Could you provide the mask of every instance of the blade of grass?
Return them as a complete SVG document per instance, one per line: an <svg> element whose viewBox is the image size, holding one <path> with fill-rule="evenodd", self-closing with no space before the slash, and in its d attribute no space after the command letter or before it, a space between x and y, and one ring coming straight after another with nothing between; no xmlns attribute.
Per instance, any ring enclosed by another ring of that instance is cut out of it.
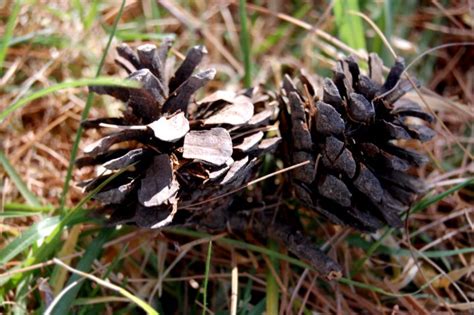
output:
<svg viewBox="0 0 474 315"><path fill-rule="evenodd" d="M8 211L0 212L0 219L4 219L21 218L30 216L41 215L42 213L42 212L22 211L17 210L15 211Z"/></svg>
<svg viewBox="0 0 474 315"><path fill-rule="evenodd" d="M389 42L391 42L392 32L392 25L393 11L392 9L393 1L387 0L383 0L383 7L378 17L374 22L378 27L379 29L383 30L385 36ZM388 53L387 49L383 44L383 42L380 36L375 36L372 40L372 51L377 53L382 59L384 63L388 63L391 61L391 57ZM380 9L379 7L374 10Z"/></svg>
<svg viewBox="0 0 474 315"><path fill-rule="evenodd" d="M162 15L160 12L160 8L158 5L157 1L150 0L151 10L151 14L153 19L157 21L160 20L160 19ZM156 33L161 33L161 27L158 25L156 25L155 30Z"/></svg>
<svg viewBox="0 0 474 315"><path fill-rule="evenodd" d="M277 27L276 31L271 34L260 44L253 50L254 55L260 55L264 54L280 41L283 36L285 36L292 26L291 24L284 22ZM303 18L312 8L311 4L304 3L300 8L291 15L295 18L299 19Z"/></svg>
<svg viewBox="0 0 474 315"><path fill-rule="evenodd" d="M262 300L255 305L249 314L250 315L257 315L264 314L264 313L266 302L264 297Z"/></svg>
<svg viewBox="0 0 474 315"><path fill-rule="evenodd" d="M94 24L92 23L96 20L98 9L99 1L97 0L93 0L91 4L88 12L86 16L83 17L83 23L86 30L90 29L90 27Z"/></svg>
<svg viewBox="0 0 474 315"><path fill-rule="evenodd" d="M82 228L80 225L76 225L71 228L65 241L61 249L56 256L62 257L66 257L74 253L76 249L76 245L78 241ZM67 271L63 268L55 268L52 273L50 277L50 281L53 285L53 292L55 296L60 293L67 279ZM65 259L63 263L70 264L71 259Z"/></svg>
<svg viewBox="0 0 474 315"><path fill-rule="evenodd" d="M362 49L366 50L365 36L363 26L360 17L355 16L347 14L349 11L360 12L358 0L335 0L333 10L334 12L339 38L351 47L355 49Z"/></svg>
<svg viewBox="0 0 474 315"><path fill-rule="evenodd" d="M54 208L54 207L49 205L43 206L34 206L26 204L14 203L7 203L6 205L5 203L3 210L6 211L11 211L30 212L49 212L55 209Z"/></svg>
<svg viewBox="0 0 474 315"><path fill-rule="evenodd" d="M272 273L270 268L268 266L266 274L266 314L279 314L279 290L277 282ZM269 240L268 246L270 250L278 252L278 245L275 241ZM274 270L279 270L278 259L270 257L269 260L273 266Z"/></svg>
<svg viewBox="0 0 474 315"><path fill-rule="evenodd" d="M206 315L207 303L207 296L208 284L210 268L211 259L212 251L212 241L209 241L208 250L206 261L205 272L204 284L203 301L203 306L202 315Z"/></svg>
<svg viewBox="0 0 474 315"><path fill-rule="evenodd" d="M52 36L55 36L54 31L55 30L46 28L41 30L31 32L23 35L15 36L11 38L8 44L9 47L27 42L32 41L32 43L36 43L37 38L43 39L42 40Z"/></svg>
<svg viewBox="0 0 474 315"><path fill-rule="evenodd" d="M389 42L391 42L392 33L393 25L392 27L393 14L392 9L393 1L388 0L384 0L384 7L383 11L384 19L384 33Z"/></svg>
<svg viewBox="0 0 474 315"><path fill-rule="evenodd" d="M121 31L117 31L116 36L119 39L125 41L142 40L146 41L153 40L158 40L156 41L167 39L169 38L174 39L176 38L176 35L172 33L141 33L134 31L123 30Z"/></svg>
<svg viewBox="0 0 474 315"><path fill-rule="evenodd" d="M85 16L84 9L85 6L84 6L81 0L72 0L71 2L75 12L78 13L79 16L82 22L84 19L84 14Z"/></svg>
<svg viewBox="0 0 474 315"><path fill-rule="evenodd" d="M239 11L241 31L240 32L240 37L242 50L244 66L244 86L247 88L251 87L252 83L252 70L251 55L250 40L250 36L247 23L248 21L247 19L246 0L239 0Z"/></svg>
<svg viewBox="0 0 474 315"><path fill-rule="evenodd" d="M31 274L30 276L24 279L16 286L15 291L15 301L12 314L17 315L22 315L27 314L27 300L28 294L30 291L29 283L33 280Z"/></svg>
<svg viewBox="0 0 474 315"><path fill-rule="evenodd" d="M98 77L94 79L81 79L64 82L56 84L40 90L29 95L23 98L12 104L0 113L0 124L8 116L14 111L26 105L32 101L45 96L64 89L94 85L115 86L129 87L133 88L139 87L139 84L137 82L105 77Z"/></svg>
<svg viewBox="0 0 474 315"><path fill-rule="evenodd" d="M12 11L10 14L8 21L4 30L3 39L0 46L0 76L3 72L3 65L5 60L9 45L9 43L12 37L15 26L21 7L21 0L16 0L13 6Z"/></svg>
<svg viewBox="0 0 474 315"><path fill-rule="evenodd" d="M64 212L65 208L65 204L67 195L69 191L69 184L72 178L72 173L77 155L80 141L82 136L83 129L80 125L76 133L75 140L72 147L70 159L62 192L60 199L60 212ZM123 13L123 11L126 1L122 0L121 5L116 17L110 33L109 38L99 63L96 74L98 78L105 62L105 59L111 44L112 40L117 29L118 24ZM81 115L81 119L83 120L87 119L90 110L92 106L93 97L94 97L93 93L89 91L86 103L83 111Z"/></svg>
<svg viewBox="0 0 474 315"><path fill-rule="evenodd" d="M28 204L34 206L41 206L40 202L37 198L28 188L21 178L2 151L0 149L0 163L3 167L6 172Z"/></svg>
<svg viewBox="0 0 474 315"><path fill-rule="evenodd" d="M250 294L252 293L251 291L253 283L253 279L250 277L249 276L248 281L245 287L243 297L240 304L241 306L241 308L240 315L245 315L247 314L249 309L250 309L249 305L251 300L252 295Z"/></svg>
<svg viewBox="0 0 474 315"><path fill-rule="evenodd" d="M41 241L46 238L55 227L57 227L60 221L59 216L53 216L45 219L33 225L27 230L18 237L16 238L6 246L0 250L0 266L4 265L12 259L22 252L26 250L33 244L37 242Z"/></svg>
<svg viewBox="0 0 474 315"><path fill-rule="evenodd" d="M469 185L474 185L474 177L472 177L461 183L452 187L441 193L437 195L429 197L423 199L415 205L409 213L415 213L425 209L429 206L438 202L455 192Z"/></svg>

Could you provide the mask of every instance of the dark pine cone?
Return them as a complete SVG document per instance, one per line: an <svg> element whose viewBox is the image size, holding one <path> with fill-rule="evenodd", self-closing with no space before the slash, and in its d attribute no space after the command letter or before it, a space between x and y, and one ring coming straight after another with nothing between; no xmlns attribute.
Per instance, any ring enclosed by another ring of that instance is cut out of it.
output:
<svg viewBox="0 0 474 315"><path fill-rule="evenodd" d="M97 86L90 89L97 93L110 95L127 103L121 117L106 118L84 121L83 128L101 128L113 131L84 149L85 156L77 160L78 167L102 165L102 174L80 184L86 192L91 191L120 170L127 169L108 183L93 198L103 203L99 213L107 215L109 224L131 223L146 227L157 228L172 224L197 224L196 220L206 217L201 213L212 209L229 207L231 197L218 199L202 205L202 201L222 194L239 186L255 174L260 156L276 147L280 138L265 139L265 132L276 116L279 105L270 103L267 97L254 88L238 93L218 91L199 102L194 102L192 95L214 77L215 69L209 69L193 74L206 52L205 47L197 46L191 49L180 66L168 80L167 71L170 66L166 64L167 56L171 43L166 41L159 47L149 44L139 46L136 52L124 43L116 49L120 57L116 62L129 73L128 79L141 83L142 88L132 88Z"/></svg>
<svg viewBox="0 0 474 315"><path fill-rule="evenodd" d="M289 77L285 76L280 99L281 107L280 126L287 165L292 165L309 160L310 163L293 171L291 177L296 196L310 208L315 209L337 224L349 225L363 231L371 232L387 224L394 227L401 227L400 212L406 209L425 188L422 181L408 173L413 166L419 167L427 161L425 157L412 150L402 147L408 140L415 139L423 142L431 139L435 133L422 122L432 123L433 117L421 109L419 105L401 97L412 88L411 81L401 78L405 66L401 59L397 60L384 81L382 74L382 62L378 56L371 54L369 60L369 77L362 74L354 58L350 57L338 62L332 80L326 78L316 85L306 75L301 75L297 84Z"/></svg>

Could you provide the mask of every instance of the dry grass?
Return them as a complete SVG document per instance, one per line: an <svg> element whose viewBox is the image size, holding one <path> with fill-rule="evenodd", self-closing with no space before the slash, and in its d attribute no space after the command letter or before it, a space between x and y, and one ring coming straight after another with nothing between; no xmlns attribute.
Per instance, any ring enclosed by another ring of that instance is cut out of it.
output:
<svg viewBox="0 0 474 315"><path fill-rule="evenodd" d="M467 1L454 1L447 6L434 0L423 5L397 9L392 15L392 45L397 53L411 61L424 50L446 43L471 42L470 46L461 44L438 50L422 58L410 70L411 74L423 80L425 88L409 96L421 100L439 117L435 126L438 136L422 148L431 157L431 163L421 171L432 189L426 198L431 199L458 184L471 180L469 185L448 195L421 211L411 214L403 231L385 230L373 235L365 235L324 222L307 222L308 231L314 230L313 235L345 269L345 280L328 283L318 279L314 272L281 259L277 271L267 256L242 243L231 243L227 235L214 236L210 267L207 305L209 314L224 314L235 308L239 314L247 314L247 308L257 313L266 296L266 272L271 272L278 287L280 314L308 314L312 311L323 314L401 314L468 313L474 310L474 193L473 189L474 103L474 17ZM17 42L8 48L0 83L0 110L32 92L66 80L93 77L119 6L114 1L99 2L96 15L88 16L95 1L85 1L83 5L75 5L76 1L36 1L21 5L12 40ZM118 231L102 245L102 254L92 264L91 275L108 279L167 314L202 312L202 293L209 237L197 239L185 231L140 231L127 227ZM326 4L288 3L276 0L269 0L248 6L254 84L261 83L270 88L279 86L282 72L290 67L310 69L326 76L337 57L352 52L363 58L366 52L353 50L336 37L337 30L331 8ZM45 205L58 206L73 142L87 94L85 87L63 90L34 101L10 115L0 125L1 148L29 189ZM158 12L152 2L129 0L126 5L113 45L125 40L138 44L163 33L176 34L175 56L198 43L206 45L209 51L207 62L218 70L218 78L207 87L214 90L226 83L229 88L240 86L244 68L239 35L240 27L237 3L232 1L194 1L179 3L172 0L158 0ZM19 290L11 283L0 290L0 310L11 311L16 307L28 313L47 305L48 299L62 291L66 275L53 265L52 257L57 257L74 267L94 239L97 225L79 224L63 232L62 240L44 260L24 265L31 253L29 248L0 268L4 276L11 272L17 275L24 271L11 269L17 266L35 270L22 299L18 295ZM85 284L76 301L76 313L139 313L137 306L106 288L84 280ZM35 215L0 219L1 247L5 246L34 223L55 215L54 210ZM17 204L26 204L15 182L0 168L1 205L7 213ZM101 117L105 112L116 110L118 104L110 98L97 97L89 117ZM0 11L0 33L4 34L14 1L6 1ZM383 1L369 1L363 12L373 19L378 16ZM80 190L72 186L66 202L67 207L74 207L83 197ZM102 74L119 75L110 52ZM231 289L238 286L237 307L231 308ZM98 135L87 132L79 148L95 140ZM373 43L376 33L365 23L367 41ZM74 181L86 176L76 169Z"/></svg>

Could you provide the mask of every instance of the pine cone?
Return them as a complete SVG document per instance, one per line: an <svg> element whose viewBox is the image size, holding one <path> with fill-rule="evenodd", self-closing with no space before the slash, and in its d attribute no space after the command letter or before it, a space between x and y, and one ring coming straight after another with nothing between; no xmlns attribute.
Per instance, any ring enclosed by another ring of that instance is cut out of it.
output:
<svg viewBox="0 0 474 315"><path fill-rule="evenodd" d="M404 68L403 60L397 60L384 81L382 74L382 62L377 55L371 54L369 60L369 76L363 75L353 57L349 57L337 63L332 80L327 78L314 84L309 76L302 74L299 79L300 89L289 76L285 76L280 97L280 128L284 143L285 161L289 166L309 160L311 162L290 173L295 195L310 208L321 213L336 224L352 226L363 231L373 231L387 224L396 228L402 225L399 213L407 208L424 189L423 181L408 173L413 166L418 167L428 161L423 155L404 147L408 140L415 139L423 142L430 140L435 133L422 122L432 123L433 117L421 109L419 105L401 97L412 88L411 81L401 78ZM413 116L422 120L415 123Z"/></svg>
<svg viewBox="0 0 474 315"><path fill-rule="evenodd" d="M158 48L150 44L139 46L136 52L124 43L116 49L121 58L116 62L129 73L128 79L141 82L142 88L132 88L97 86L90 89L97 93L110 95L127 103L122 116L83 121L83 128L100 128L116 130L84 148L85 156L75 162L80 167L101 165L105 171L101 175L80 184L86 192L91 191L120 170L127 169L108 183L93 197L104 205L99 212L107 215L109 224L130 223L145 227L159 228L171 224L185 224L188 220L196 224L196 219L206 217L201 213L214 207L227 207L232 201L230 197L217 199L211 208L208 202L203 206L193 208L194 203L200 205L202 201L219 195L238 186L255 174L260 156L276 147L280 138L264 139L266 134L262 131L276 116L277 104L271 104L256 88L237 93L220 90L196 103L191 96L215 76L215 69L210 69L192 74L206 53L205 47L197 46L189 51L185 59L169 80L165 72L169 67L166 62L171 42L167 41Z"/></svg>

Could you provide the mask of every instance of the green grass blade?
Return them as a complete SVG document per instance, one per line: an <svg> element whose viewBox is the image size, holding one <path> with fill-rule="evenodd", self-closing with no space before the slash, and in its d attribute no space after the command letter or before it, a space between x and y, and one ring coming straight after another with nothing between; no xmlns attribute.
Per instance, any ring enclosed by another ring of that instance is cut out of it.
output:
<svg viewBox="0 0 474 315"><path fill-rule="evenodd" d="M250 315L257 315L264 314L266 302L266 300L264 297L262 300L255 305L249 314Z"/></svg>
<svg viewBox="0 0 474 315"><path fill-rule="evenodd" d="M0 76L3 72L3 64L6 57L10 41L13 35L13 33L17 19L19 13L21 8L21 0L16 0L9 18L5 28L4 29L4 34L2 35L3 39L0 45Z"/></svg>
<svg viewBox="0 0 474 315"><path fill-rule="evenodd" d="M384 6L383 13L385 22L384 25L384 34L390 43L391 40L393 27L392 23L393 19L392 5L394 4L393 1L388 0L384 0Z"/></svg>
<svg viewBox="0 0 474 315"><path fill-rule="evenodd" d="M241 32L240 33L240 38L242 50L244 66L244 86L248 88L252 86L252 74L251 51L250 44L251 40L248 28L247 19L246 0L239 0L239 11Z"/></svg>
<svg viewBox="0 0 474 315"><path fill-rule="evenodd" d="M212 252L212 241L210 241L208 247L208 251L206 260L205 273L204 283L203 302L203 306L202 315L206 315L207 303L207 296L208 284L210 268Z"/></svg>
<svg viewBox="0 0 474 315"><path fill-rule="evenodd" d="M0 212L0 219L4 219L21 218L31 216L40 215L43 213L41 212L21 211L17 211L8 211Z"/></svg>
<svg viewBox="0 0 474 315"><path fill-rule="evenodd" d="M13 182L23 197L24 197L28 204L35 206L41 206L40 202L34 194L28 189L26 185L21 178L2 151L0 149L0 163L3 167L5 171Z"/></svg>
<svg viewBox="0 0 474 315"><path fill-rule="evenodd" d="M32 276L30 276L22 280L16 287L15 290L15 301L12 314L17 315L22 315L27 314L27 299L31 288L29 284L32 280Z"/></svg>
<svg viewBox="0 0 474 315"><path fill-rule="evenodd" d="M49 212L55 209L54 208L54 207L49 205L43 206L37 206L25 204L15 203L7 203L6 205L5 203L3 210L6 211L13 211L26 212L24 213L31 212Z"/></svg>
<svg viewBox="0 0 474 315"><path fill-rule="evenodd" d="M292 24L282 22L277 28L275 32L271 34L266 38L265 38L263 42L256 47L253 51L254 56L257 55L261 55L266 53L282 39L287 33L287 32L291 30ZM312 8L311 4L305 3L299 8L291 15L296 19L302 19Z"/></svg>
<svg viewBox="0 0 474 315"><path fill-rule="evenodd" d="M362 49L366 50L365 36L362 21L360 17L347 13L350 11L356 12L360 12L358 0L335 0L333 9L336 21L338 33L339 38L346 43L351 47L355 49Z"/></svg>
<svg viewBox="0 0 474 315"><path fill-rule="evenodd" d="M27 249L36 242L40 241L49 235L52 230L56 228L59 224L60 220L58 216L54 216L43 220L37 223L32 226L18 237L16 238L5 247L0 250L0 266L4 265L19 254Z"/></svg>
<svg viewBox="0 0 474 315"><path fill-rule="evenodd" d="M89 10L87 14L83 19L83 23L86 30L90 29L90 28L93 24L94 21L97 20L97 16L98 10L99 0L93 0L90 6Z"/></svg>
<svg viewBox="0 0 474 315"><path fill-rule="evenodd" d="M103 246L108 240L114 229L103 229L100 233L92 242L87 248L84 254L78 264L76 268L77 269L83 272L89 272L91 268L93 261L98 258ZM76 298L84 282L79 282L62 297L60 302L56 306L53 310L51 314L69 314L70 309ZM69 279L65 287L78 280L82 277L74 273Z"/></svg>
<svg viewBox="0 0 474 315"><path fill-rule="evenodd" d="M474 177L472 177L461 183L452 187L441 193L437 195L429 197L427 197L423 199L419 202L411 209L409 213L415 213L421 211L425 209L431 205L436 203L455 192L469 185L474 185Z"/></svg>
<svg viewBox="0 0 474 315"><path fill-rule="evenodd" d="M253 280L249 276L248 281L245 287L243 296L241 302L239 303L241 306L241 310L239 314L241 315L245 315L247 314L249 309L250 309L249 305L251 300L252 295L251 288L252 290Z"/></svg>
<svg viewBox="0 0 474 315"><path fill-rule="evenodd" d="M12 104L0 113L0 123L14 111L26 105L32 101L64 89L80 87L88 86L93 85L116 86L131 87L139 87L138 83L136 82L106 77L100 77L93 79L81 79L59 83L40 90L29 95L23 98Z"/></svg>
<svg viewBox="0 0 474 315"><path fill-rule="evenodd" d="M82 136L83 130L82 126L79 126L78 130L77 130L74 142L72 147L70 159L62 192L60 199L60 211L64 212L66 197L69 191L69 185L72 178L72 173L74 166L74 162L77 156L80 141ZM105 48L99 63L96 74L98 78L105 62L105 59L111 44L112 40L117 29L118 24L123 13L124 6L126 1L122 0L120 8L116 17ZM93 93L89 92L85 106L80 118L83 120L87 119L90 110L92 106L93 97Z"/></svg>
<svg viewBox="0 0 474 315"><path fill-rule="evenodd" d="M391 42L392 32L392 26L393 12L392 8L393 4L393 1L387 0L383 0L383 8L376 18L374 18L374 22L378 27L382 31L389 42ZM384 44L383 40L379 36L375 36L371 42L371 50L379 55L385 63L391 62L393 57L389 52L388 48Z"/></svg>
<svg viewBox="0 0 474 315"><path fill-rule="evenodd" d="M269 266L266 273L266 314L279 314L279 290L278 285L274 276ZM275 241L270 240L268 244L269 249L273 251L278 252L278 245ZM278 259L273 257L269 259L273 267L277 271L279 268Z"/></svg>
<svg viewBox="0 0 474 315"><path fill-rule="evenodd" d="M176 34L170 33L142 33L134 31L124 30L120 30L122 31L117 31L116 36L119 39L123 41L134 41L138 40L149 41L160 41L169 38L174 39L176 38Z"/></svg>

